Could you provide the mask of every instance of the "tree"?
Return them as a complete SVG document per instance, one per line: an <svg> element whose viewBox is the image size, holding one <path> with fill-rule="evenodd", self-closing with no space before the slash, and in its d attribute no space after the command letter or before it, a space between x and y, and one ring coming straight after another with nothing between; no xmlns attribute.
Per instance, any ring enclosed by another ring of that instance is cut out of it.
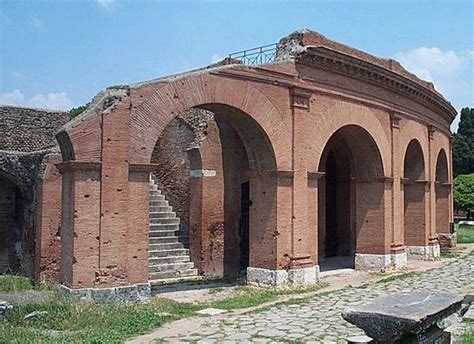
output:
<svg viewBox="0 0 474 344"><path fill-rule="evenodd" d="M84 111L86 110L90 103L87 103L87 104L79 106L80 107L73 108L69 111L69 115L71 119L72 119L80 114Z"/></svg>
<svg viewBox="0 0 474 344"><path fill-rule="evenodd" d="M453 135L453 152L454 174L455 176L463 174L467 174L474 173L474 108L463 108L461 111L461 117L457 133Z"/></svg>
<svg viewBox="0 0 474 344"><path fill-rule="evenodd" d="M462 210L466 212L469 220L474 214L474 173L467 175L461 175L457 176L454 180L454 203L456 208Z"/></svg>

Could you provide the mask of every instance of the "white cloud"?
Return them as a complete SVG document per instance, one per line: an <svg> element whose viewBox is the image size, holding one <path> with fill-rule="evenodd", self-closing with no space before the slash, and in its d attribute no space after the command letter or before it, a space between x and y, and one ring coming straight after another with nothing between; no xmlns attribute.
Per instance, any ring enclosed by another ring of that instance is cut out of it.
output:
<svg viewBox="0 0 474 344"><path fill-rule="evenodd" d="M211 63L216 63L222 61L224 58L217 54L214 54L211 59Z"/></svg>
<svg viewBox="0 0 474 344"><path fill-rule="evenodd" d="M42 22L35 16L29 16L26 21L27 21L28 24L35 28L40 28L42 26Z"/></svg>
<svg viewBox="0 0 474 344"><path fill-rule="evenodd" d="M473 83L474 57L474 51L470 50L457 52L450 50L444 51L437 47L421 47L409 51L396 53L394 56L406 69L423 79L433 82L436 88L447 100L451 102L458 111L465 106L474 106L474 87ZM453 131L457 130L459 120L457 117L450 127Z"/></svg>
<svg viewBox="0 0 474 344"><path fill-rule="evenodd" d="M101 6L105 8L109 8L115 0L97 0L97 3Z"/></svg>
<svg viewBox="0 0 474 344"><path fill-rule="evenodd" d="M9 105L22 105L24 101L24 95L18 89L11 92L0 94L0 104Z"/></svg>
<svg viewBox="0 0 474 344"><path fill-rule="evenodd" d="M17 89L11 92L0 94L0 104L18 106L22 106L39 108L59 110L69 110L72 106L72 102L68 97L66 92L50 93L46 95L40 94L34 95L33 97L26 101L25 97L21 91Z"/></svg>
<svg viewBox="0 0 474 344"><path fill-rule="evenodd" d="M461 69L463 62L462 58L458 56L453 50L443 51L437 47L433 47L429 48L425 47L420 47L407 52L402 52L395 55L395 58L407 69L423 79L435 82L436 76L450 76L456 73Z"/></svg>
<svg viewBox="0 0 474 344"><path fill-rule="evenodd" d="M31 106L41 108L46 108L64 110L70 109L72 106L71 100L67 97L67 93L63 91L58 93L49 93L47 96L40 94L33 96L28 103L30 107Z"/></svg>

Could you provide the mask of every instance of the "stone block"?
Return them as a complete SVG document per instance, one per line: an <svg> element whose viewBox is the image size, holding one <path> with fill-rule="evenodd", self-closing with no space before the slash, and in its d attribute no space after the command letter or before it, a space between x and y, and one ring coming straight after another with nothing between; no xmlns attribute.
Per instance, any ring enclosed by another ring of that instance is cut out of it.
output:
<svg viewBox="0 0 474 344"><path fill-rule="evenodd" d="M438 336L444 337L440 334L437 328L437 323L460 309L464 297L455 294L447 293L438 293L423 291L419 292L396 293L386 297L379 298L367 304L350 309L342 313L342 317L347 321L362 329L369 336L379 341L388 342L415 335L418 339L424 336L436 338Z"/></svg>

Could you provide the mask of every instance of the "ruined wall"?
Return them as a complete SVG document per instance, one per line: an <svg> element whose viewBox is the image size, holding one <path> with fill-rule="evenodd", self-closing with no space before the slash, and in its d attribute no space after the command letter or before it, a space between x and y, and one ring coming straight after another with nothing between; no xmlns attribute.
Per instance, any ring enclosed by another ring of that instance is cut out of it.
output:
<svg viewBox="0 0 474 344"><path fill-rule="evenodd" d="M212 119L213 114L207 111L198 109L190 109L181 116L174 119L170 122L158 139L153 152L151 162L158 165L154 172L154 178L158 186L165 196L181 221L182 229L188 230L189 226L190 203L189 202L189 183L190 165L188 153L190 149L198 147L200 142L204 139L206 135L205 130L207 126L207 122Z"/></svg>
<svg viewBox="0 0 474 344"><path fill-rule="evenodd" d="M0 174L10 180L16 191L16 195L13 199L9 191L12 187L4 182L0 184L0 195L9 195L1 198L0 212L15 208L15 226L0 221L0 233L4 233L5 237L14 240L1 243L7 247L10 255L15 254L10 260L9 272L22 273L31 276L38 276L40 267L36 259L41 255L36 244L37 236L41 235L42 225L38 226L38 219L43 218L43 224L53 223L58 216L58 210L52 219L49 209L46 215L38 214L37 204L49 204L57 202L60 197L56 189L51 192L37 192L41 186L38 182L50 164L47 156L59 152L54 136L58 129L70 119L65 112L43 110L6 106L0 106ZM58 174L54 183L61 185L60 177ZM59 243L56 243L56 250L59 250Z"/></svg>

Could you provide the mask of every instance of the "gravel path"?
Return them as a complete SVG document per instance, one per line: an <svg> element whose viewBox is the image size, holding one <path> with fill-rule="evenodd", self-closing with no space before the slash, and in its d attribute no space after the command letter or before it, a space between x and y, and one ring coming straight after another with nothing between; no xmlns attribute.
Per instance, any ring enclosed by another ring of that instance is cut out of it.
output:
<svg viewBox="0 0 474 344"><path fill-rule="evenodd" d="M444 266L407 278L396 279L388 282L376 283L356 288L347 288L326 294L317 295L299 304L280 305L265 311L239 315L230 315L222 321L211 317L205 319L196 331L183 337L178 334L156 341L160 343L174 343L181 342L204 343L258 343L291 342L320 343L343 343L348 336L363 334L360 330L343 320L340 315L343 310L350 306L358 305L379 297L401 291L424 290L452 292L464 295L474 293L474 255L472 254Z"/></svg>

